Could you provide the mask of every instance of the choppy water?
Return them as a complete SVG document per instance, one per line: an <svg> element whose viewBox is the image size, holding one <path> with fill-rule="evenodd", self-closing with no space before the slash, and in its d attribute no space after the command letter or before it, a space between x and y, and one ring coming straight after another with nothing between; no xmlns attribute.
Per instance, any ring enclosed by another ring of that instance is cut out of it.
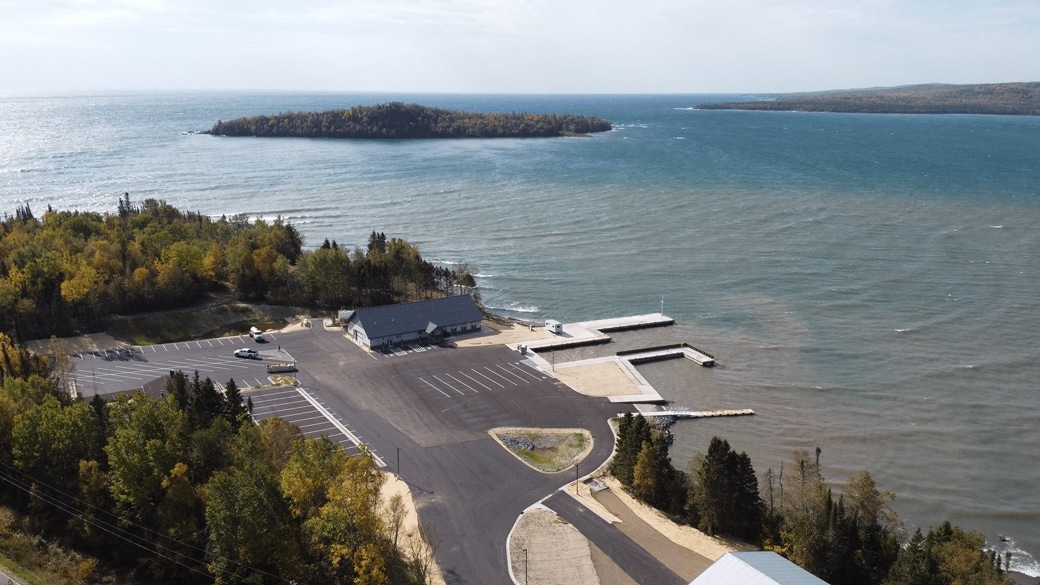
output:
<svg viewBox="0 0 1040 585"><path fill-rule="evenodd" d="M295 222L311 246L328 237L346 245L364 244L373 228L418 244L426 258L474 265L486 305L508 315L571 321L659 311L682 322L672 329L619 335L619 344L635 346L668 339L684 340L716 354L722 366L711 371L673 361L640 368L668 399L693 408L751 407L759 414L750 418L679 423L672 460L685 463L717 433L750 455L758 471L779 467L792 450L822 447L826 475L837 482L864 468L897 496L896 509L909 524L927 527L949 519L965 528L984 530L993 544L1013 548L1018 569L1040 576L1033 554L1040 553L1040 419L1036 410L1040 397L1040 118L994 116L906 116L700 111L688 109L698 102L734 96L528 96L215 94L0 97L0 213L27 202L38 215L47 207L111 211L125 190L137 201L150 196L211 215L243 213ZM377 103L392 100L474 110L580 113L608 118L617 130L582 139L383 142L222 138L188 133L237 116Z"/></svg>

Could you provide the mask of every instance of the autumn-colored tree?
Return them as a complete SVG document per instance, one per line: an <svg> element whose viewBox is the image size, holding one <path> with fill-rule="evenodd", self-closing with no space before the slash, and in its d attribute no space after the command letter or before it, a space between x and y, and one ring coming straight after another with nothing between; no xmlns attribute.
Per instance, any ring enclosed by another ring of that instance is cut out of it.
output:
<svg viewBox="0 0 1040 585"><path fill-rule="evenodd" d="M121 393L110 407L113 432L105 449L111 470L111 491L117 512L124 521L137 523L147 527L153 526L156 508L164 492L163 483L185 452L185 433L187 426L186 415L171 402L150 399L140 392L130 396Z"/></svg>

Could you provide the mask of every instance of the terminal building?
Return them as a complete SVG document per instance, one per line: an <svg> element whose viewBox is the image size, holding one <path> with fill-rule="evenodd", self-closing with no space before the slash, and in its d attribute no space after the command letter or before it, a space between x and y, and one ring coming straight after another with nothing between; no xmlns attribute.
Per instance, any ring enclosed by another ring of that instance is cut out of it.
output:
<svg viewBox="0 0 1040 585"><path fill-rule="evenodd" d="M482 314L471 295L467 294L414 302L380 306L340 312L339 319L349 336L358 344L373 349L378 349L412 343L426 344L442 342L446 337L456 334L480 331Z"/></svg>

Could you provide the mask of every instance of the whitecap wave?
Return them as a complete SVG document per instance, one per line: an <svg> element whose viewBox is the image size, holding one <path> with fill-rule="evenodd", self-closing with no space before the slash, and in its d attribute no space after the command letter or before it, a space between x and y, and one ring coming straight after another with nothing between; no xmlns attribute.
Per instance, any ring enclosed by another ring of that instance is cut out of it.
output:
<svg viewBox="0 0 1040 585"><path fill-rule="evenodd" d="M992 225L988 227L990 227L996 229L1001 229L1005 226L1001 225Z"/></svg>
<svg viewBox="0 0 1040 585"><path fill-rule="evenodd" d="M987 543L986 550L995 551L999 557L1004 557L1006 553L1011 553L1011 561L1010 566L1011 570L1033 577L1040 577L1040 562L1028 552L1019 548L1014 538L1006 535L1001 535L996 543L991 544Z"/></svg>
<svg viewBox="0 0 1040 585"><path fill-rule="evenodd" d="M486 306L487 309L493 312L496 311L501 311L519 313L535 313L539 312L538 307L532 306L525 306L518 303L511 303L504 306Z"/></svg>

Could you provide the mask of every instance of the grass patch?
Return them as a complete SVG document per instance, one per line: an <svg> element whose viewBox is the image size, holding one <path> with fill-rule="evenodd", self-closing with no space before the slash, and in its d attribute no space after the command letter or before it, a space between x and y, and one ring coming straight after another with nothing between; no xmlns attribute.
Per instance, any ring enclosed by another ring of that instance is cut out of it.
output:
<svg viewBox="0 0 1040 585"><path fill-rule="evenodd" d="M520 460L536 470L546 473L556 473L575 466L591 451L592 443L591 433L583 429L494 429L489 432L493 438Z"/></svg>
<svg viewBox="0 0 1040 585"><path fill-rule="evenodd" d="M59 583L73 585L117 585L129 583L126 579L119 577L112 572L102 569L95 558L79 553L23 531L26 520L7 507L0 507L0 552L0 563L8 572L29 585L46 585Z"/></svg>
<svg viewBox="0 0 1040 585"><path fill-rule="evenodd" d="M271 382L273 386L295 386L299 385L299 381L293 376L279 375L273 375L268 377Z"/></svg>

